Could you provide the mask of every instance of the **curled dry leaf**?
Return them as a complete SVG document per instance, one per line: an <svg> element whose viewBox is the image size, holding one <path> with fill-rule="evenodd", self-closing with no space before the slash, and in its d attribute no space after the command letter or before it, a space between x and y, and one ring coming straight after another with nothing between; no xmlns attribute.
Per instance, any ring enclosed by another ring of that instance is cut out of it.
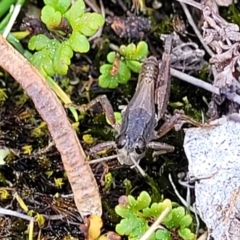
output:
<svg viewBox="0 0 240 240"><path fill-rule="evenodd" d="M43 119L47 124L51 135L61 156L70 183L74 194L74 199L79 212L82 216L91 215L97 215L101 216L102 212L101 202L99 194L98 187L90 167L85 160L85 155L76 134L68 120L64 109L56 96L47 84L45 80L35 68L18 52L0 35L0 66L2 67L14 77L30 97L34 103L36 108Z"/></svg>
<svg viewBox="0 0 240 240"><path fill-rule="evenodd" d="M195 184L196 206L201 218L205 222L212 237L216 240L233 240L240 239L240 223L239 219L240 215L240 175L239 177L240 167L240 115L236 114L235 115L220 119L217 121L223 121L221 125L210 128L195 128L187 129L184 141L184 148L189 164L189 177L197 180Z"/></svg>

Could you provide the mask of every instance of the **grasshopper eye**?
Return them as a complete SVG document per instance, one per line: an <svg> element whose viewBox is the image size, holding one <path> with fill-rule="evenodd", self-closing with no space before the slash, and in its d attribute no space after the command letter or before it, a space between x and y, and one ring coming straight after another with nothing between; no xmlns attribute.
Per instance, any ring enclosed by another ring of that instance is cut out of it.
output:
<svg viewBox="0 0 240 240"><path fill-rule="evenodd" d="M135 150L137 154L141 154L145 152L146 146L146 142L143 140L145 139L139 138L135 146Z"/></svg>
<svg viewBox="0 0 240 240"><path fill-rule="evenodd" d="M127 141L126 136L124 135L119 135L116 139L115 141L118 149L121 149L126 145Z"/></svg>

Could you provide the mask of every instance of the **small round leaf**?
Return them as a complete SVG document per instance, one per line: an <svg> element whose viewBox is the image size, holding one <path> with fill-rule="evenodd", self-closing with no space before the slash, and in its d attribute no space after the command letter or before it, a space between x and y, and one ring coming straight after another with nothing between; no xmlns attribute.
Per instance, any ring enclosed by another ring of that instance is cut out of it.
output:
<svg viewBox="0 0 240 240"><path fill-rule="evenodd" d="M194 234L189 230L191 229L185 228L183 229L178 230L178 233L181 238L185 240L192 240L196 239L195 236L196 238L195 234Z"/></svg>
<svg viewBox="0 0 240 240"><path fill-rule="evenodd" d="M114 52L110 52L109 54L108 52L107 59L109 63L113 63L115 59L116 55L116 53Z"/></svg>
<svg viewBox="0 0 240 240"><path fill-rule="evenodd" d="M112 76L109 74L106 75L105 73L104 75L100 75L99 77L99 81L98 82L100 87L104 88L108 88L112 89L117 88L118 84L118 76Z"/></svg>
<svg viewBox="0 0 240 240"><path fill-rule="evenodd" d="M88 20L87 23L88 27L92 29L96 30L100 27L103 26L104 22L104 19L102 15L98 13L94 13L96 12L92 13L87 13L83 14L86 15L86 19Z"/></svg>
<svg viewBox="0 0 240 240"><path fill-rule="evenodd" d="M73 53L71 47L66 43L64 43L60 45L56 50L53 61L53 65L55 72L61 75L66 75L68 70L68 66L70 65L72 56L73 56Z"/></svg>
<svg viewBox="0 0 240 240"><path fill-rule="evenodd" d="M47 5L51 6L56 10L60 11L62 13L66 12L66 11L69 7L71 3L71 0L44 0L45 5Z"/></svg>
<svg viewBox="0 0 240 240"><path fill-rule="evenodd" d="M122 56L126 56L127 47L125 45L121 45L119 49L119 52Z"/></svg>
<svg viewBox="0 0 240 240"><path fill-rule="evenodd" d="M185 227L189 227L191 225L192 221L192 217L188 214L184 216L183 216L180 221L180 226L181 228Z"/></svg>
<svg viewBox="0 0 240 240"><path fill-rule="evenodd" d="M148 46L146 42L144 41L140 41L137 45L134 57L134 59L139 61L140 60L141 60L147 56L148 54Z"/></svg>
<svg viewBox="0 0 240 240"><path fill-rule="evenodd" d="M125 60L126 64L129 68L131 70L136 73L139 73L142 66L142 63L139 62L134 60L126 60L126 62Z"/></svg>
<svg viewBox="0 0 240 240"><path fill-rule="evenodd" d="M33 36L30 40L28 44L28 48L31 50L35 50L35 49L39 51L40 50L41 50L47 46L49 44L50 40L50 39L43 34L40 34L36 36Z"/></svg>
<svg viewBox="0 0 240 240"><path fill-rule="evenodd" d="M85 13L81 18L77 19L77 22L75 19L75 23L73 27L74 27L76 31L80 31L83 34L87 36L91 36L96 33L97 29L104 24L104 20L102 16L102 15L95 13Z"/></svg>
<svg viewBox="0 0 240 240"><path fill-rule="evenodd" d="M122 219L119 224L117 224L115 229L118 234L123 235L130 235L130 234L132 231L134 226L134 222L130 219Z"/></svg>
<svg viewBox="0 0 240 240"><path fill-rule="evenodd" d="M112 68L112 65L110 64L105 64L100 67L100 72L101 74L107 76L105 75L110 75L110 72Z"/></svg>
<svg viewBox="0 0 240 240"><path fill-rule="evenodd" d="M156 240L171 240L171 234L166 230L160 229L156 231L155 236Z"/></svg>
<svg viewBox="0 0 240 240"><path fill-rule="evenodd" d="M59 26L61 22L62 16L60 12L55 10L53 7L49 6L44 6L41 12L41 19L46 25L49 30L53 30L55 29Z"/></svg>
<svg viewBox="0 0 240 240"><path fill-rule="evenodd" d="M145 191L142 191L138 197L137 200L137 204L136 208L137 210L141 210L145 208L149 207L149 206L151 202L151 198L149 194Z"/></svg>
<svg viewBox="0 0 240 240"><path fill-rule="evenodd" d="M75 1L72 5L70 9L64 14L65 17L69 22L73 29L75 29L75 24L78 19L84 14L85 8L85 4L83 0L77 0L79 1Z"/></svg>
<svg viewBox="0 0 240 240"><path fill-rule="evenodd" d="M131 77L131 73L129 69L126 65L126 64L121 61L120 60L119 67L119 75L118 75L119 77L118 82L121 84L126 84L129 80Z"/></svg>
<svg viewBox="0 0 240 240"><path fill-rule="evenodd" d="M124 206L118 205L115 207L115 212L120 216L123 218L130 218L132 215L133 214L129 208Z"/></svg>
<svg viewBox="0 0 240 240"><path fill-rule="evenodd" d="M75 52L77 52L84 53L89 51L90 47L90 45L86 37L87 36L85 36L78 32L74 31L73 32L70 37L69 41L72 48Z"/></svg>
<svg viewBox="0 0 240 240"><path fill-rule="evenodd" d="M129 59L134 59L134 57L136 49L136 45L132 43L128 45L126 49L126 58Z"/></svg>

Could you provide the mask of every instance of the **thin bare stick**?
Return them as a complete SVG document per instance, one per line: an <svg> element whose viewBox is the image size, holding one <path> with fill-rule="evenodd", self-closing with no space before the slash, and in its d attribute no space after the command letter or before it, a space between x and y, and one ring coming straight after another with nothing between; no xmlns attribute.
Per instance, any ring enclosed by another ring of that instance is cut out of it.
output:
<svg viewBox="0 0 240 240"><path fill-rule="evenodd" d="M97 184L93 174L89 165L85 160L86 158L75 131L73 129L67 117L65 110L56 96L50 88L40 73L18 52L0 35L0 65L15 78L15 79L22 87L34 103L36 108L43 119L47 124L51 135L61 156L63 164L65 169L74 194L74 199L79 212L83 216L91 214L101 216L102 212L101 201Z"/></svg>
<svg viewBox="0 0 240 240"><path fill-rule="evenodd" d="M100 163L101 162L110 160L115 159L119 157L121 157L124 155L122 154L116 154L116 155L105 157L100 158L92 160L91 160L87 163L91 164Z"/></svg>
<svg viewBox="0 0 240 240"><path fill-rule="evenodd" d="M34 218L24 214L16 212L16 211L11 210L3 208L0 207L0 215L7 215L16 217L21 218L28 221L32 221L33 220L34 222Z"/></svg>
<svg viewBox="0 0 240 240"><path fill-rule="evenodd" d="M95 12L100 13L101 11L96 2L96 0L85 0L85 3Z"/></svg>
<svg viewBox="0 0 240 240"><path fill-rule="evenodd" d="M171 75L180 79L186 82L190 83L194 85L202 88L215 94L220 95L220 93L219 88L216 87L210 84L196 78L188 75L172 68L170 70ZM240 104L240 96L236 94L232 94L230 100L231 100L239 104ZM227 98L227 95L226 96Z"/></svg>
<svg viewBox="0 0 240 240"><path fill-rule="evenodd" d="M202 35L198 29L189 11L187 7L184 3L180 2L181 5L184 11L189 23L192 27L195 33L205 49L211 57L215 54L212 51L204 41Z"/></svg>
<svg viewBox="0 0 240 240"><path fill-rule="evenodd" d="M199 87L204 89L210 92L215 93L215 94L220 95L220 92L218 88L208 83L194 77L188 75L172 68L170 70L171 75L180 79L184 81L192 84Z"/></svg>
<svg viewBox="0 0 240 240"><path fill-rule="evenodd" d="M174 184L170 173L169 176L169 180L173 188L175 193L181 202L185 207L193 212L197 211L192 207L190 206L189 205L183 197L181 196L176 188L175 184Z"/></svg>
<svg viewBox="0 0 240 240"><path fill-rule="evenodd" d="M200 10L202 10L203 9L201 4L197 2L190 0L176 0L176 1L184 3L192 6L199 9Z"/></svg>
<svg viewBox="0 0 240 240"><path fill-rule="evenodd" d="M34 224L34 218L32 218L30 222L28 227L29 233L29 240L33 240L33 236Z"/></svg>
<svg viewBox="0 0 240 240"><path fill-rule="evenodd" d="M141 240L148 240L154 231L158 228L159 228L159 224L163 222L163 221L169 213L170 213L171 209L172 208L168 207L165 209L164 210L157 219L145 233L140 239Z"/></svg>

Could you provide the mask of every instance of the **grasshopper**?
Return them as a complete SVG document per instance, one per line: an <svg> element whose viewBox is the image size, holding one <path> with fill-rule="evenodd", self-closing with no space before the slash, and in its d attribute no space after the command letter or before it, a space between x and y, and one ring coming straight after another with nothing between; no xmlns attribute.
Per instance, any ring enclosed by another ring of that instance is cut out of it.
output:
<svg viewBox="0 0 240 240"><path fill-rule="evenodd" d="M117 154L113 156L92 160L89 163L91 164L117 158L120 164L124 164L138 168L141 174L145 176L144 172L139 165L140 160L143 158L148 148L152 148L154 151L154 156L174 151L174 147L164 143L153 141L161 137L174 127L180 129L183 123L188 122L192 123L194 125L199 126L199 124L181 112L177 113L164 123L158 131L155 130L159 121L163 116L166 110L169 98L171 81L170 76L171 53L173 44L177 44L176 36L172 34L165 37L165 42L164 51L161 62L152 56L146 59L144 62L139 75L138 82L135 93L125 110L122 111L122 122L120 125L116 123L112 106L111 104L105 95L101 95L96 98L84 106L78 106L71 104L83 113L97 103L100 103L111 125L118 133L116 140L98 144L90 149L90 153L93 154L102 150L115 149ZM175 51L180 48L177 45ZM180 61L183 56L179 56ZM186 61L191 56L187 56Z"/></svg>
<svg viewBox="0 0 240 240"><path fill-rule="evenodd" d="M170 66L172 42L172 37L170 34L165 41L165 50L162 57L162 61L158 61L155 57L151 56L145 60L141 69L135 93L133 97L126 108L122 113L122 122L120 128L115 124L115 120L112 118L113 114L113 110L111 109L110 104L106 102L106 98L101 96L97 101L101 102L109 119L112 126L117 130L118 134L115 141L99 144L90 150L94 152L102 148L115 148L117 152L115 156L121 164L129 165L133 165L138 168L142 175L145 175L138 162L143 158L146 152L147 148L151 148L155 150L154 155L157 155L169 152L174 151L174 147L163 143L152 141L158 137L155 128L165 112L169 98L170 88ZM90 162L95 162L100 160L93 161Z"/></svg>
<svg viewBox="0 0 240 240"><path fill-rule="evenodd" d="M144 177L145 175L144 171L140 168L139 163L144 156L148 148L152 148L155 156L158 155L174 151L174 147L164 143L153 141L168 132L173 127L183 118L183 123L187 121L192 122L188 117L181 113L176 114L157 131L155 130L159 121L164 115L169 100L171 80L170 79L170 74L171 54L173 42L175 42L173 35L168 35L165 40L164 52L162 56L162 60L158 61L155 57L151 56L144 61L139 75L138 82L135 93L125 110L122 111L122 122L119 127L115 120L113 109L109 101L105 95L102 95L93 100L84 107L76 107L81 111L85 111L90 108L98 102L102 105L104 111L110 123L118 133L115 141L111 141L96 145L96 146L90 149L90 153L95 153L104 149L108 149L112 148L116 150L117 155L90 161L90 163L94 163L115 158L117 158L120 164L131 165L138 168L138 169Z"/></svg>

